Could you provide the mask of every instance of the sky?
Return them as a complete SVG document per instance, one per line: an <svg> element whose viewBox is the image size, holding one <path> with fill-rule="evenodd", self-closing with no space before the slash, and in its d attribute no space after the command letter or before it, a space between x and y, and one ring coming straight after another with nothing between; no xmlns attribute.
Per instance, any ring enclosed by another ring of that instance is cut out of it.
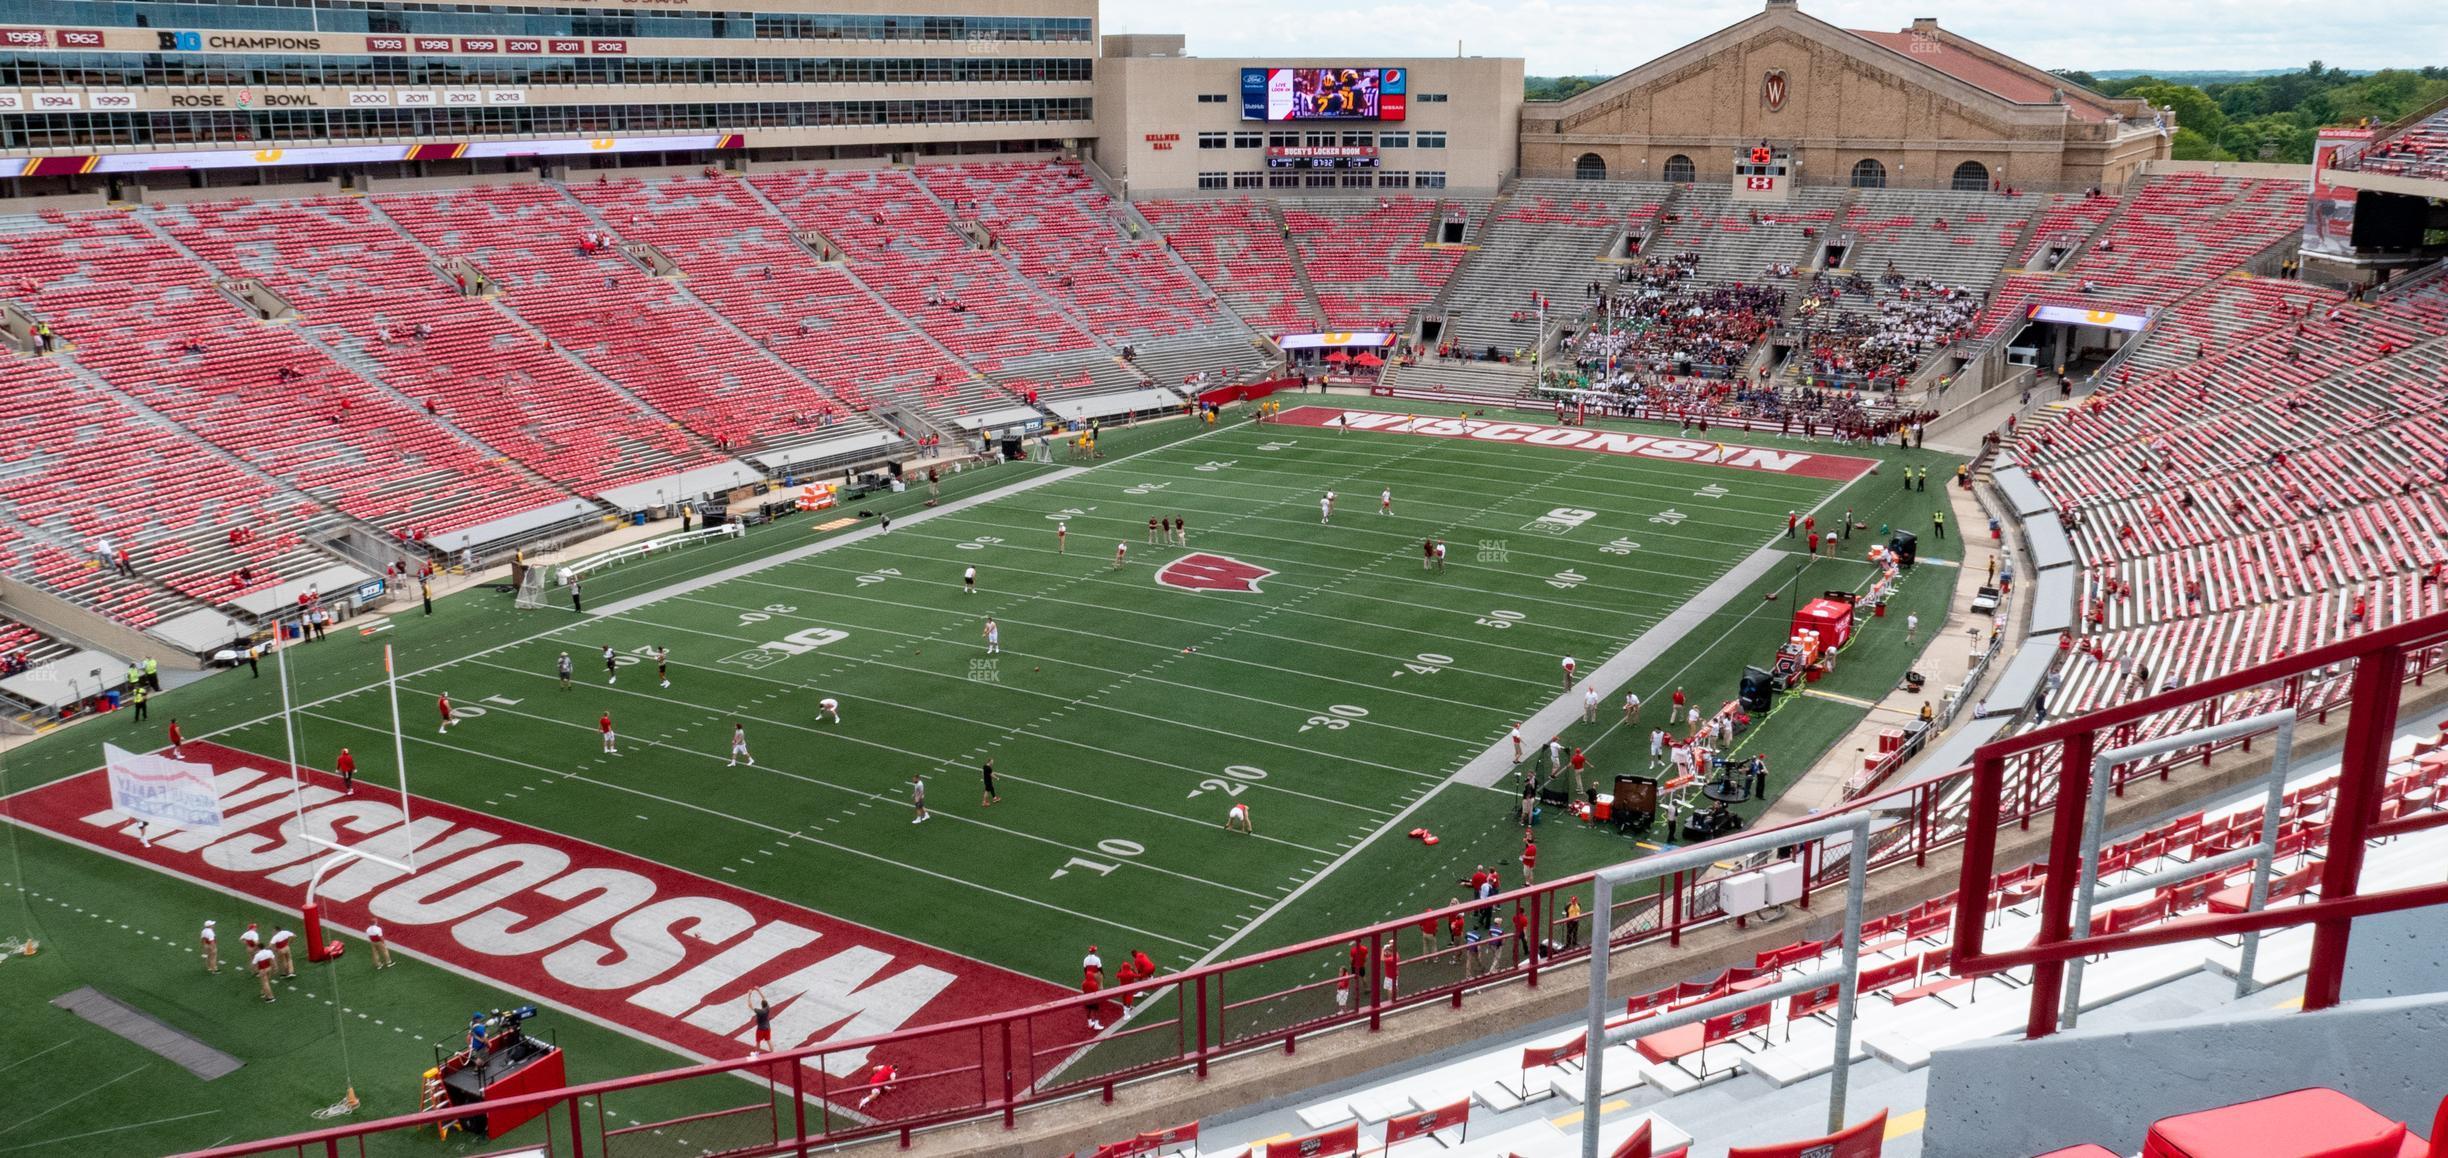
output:
<svg viewBox="0 0 2448 1158"><path fill-rule="evenodd" d="M1900 30L1915 17L1936 15L1944 27L2044 68L2191 70L2299 68L2315 58L2332 67L2363 69L2448 64L2448 4L2433 0L2160 0L2144 5L2072 5L2050 0L1801 0L1803 12L1845 28ZM1201 56L1431 57L1461 55L1524 57L1529 75L1612 75L1761 11L1761 0L1348 0L1344 3L1280 0L1100 0L1102 32L1185 33L1190 54Z"/></svg>

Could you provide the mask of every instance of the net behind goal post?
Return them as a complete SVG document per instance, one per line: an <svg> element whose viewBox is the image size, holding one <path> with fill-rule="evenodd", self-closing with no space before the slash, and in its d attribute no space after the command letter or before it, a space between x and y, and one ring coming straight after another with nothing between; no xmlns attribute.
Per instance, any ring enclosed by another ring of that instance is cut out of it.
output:
<svg viewBox="0 0 2448 1158"><path fill-rule="evenodd" d="M548 568L539 564L525 567L516 592L515 607L521 610L542 608L545 604L545 581Z"/></svg>

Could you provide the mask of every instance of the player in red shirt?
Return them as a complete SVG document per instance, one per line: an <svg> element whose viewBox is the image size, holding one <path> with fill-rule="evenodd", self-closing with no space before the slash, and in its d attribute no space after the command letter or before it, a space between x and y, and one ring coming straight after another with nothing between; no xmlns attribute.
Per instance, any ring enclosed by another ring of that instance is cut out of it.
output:
<svg viewBox="0 0 2448 1158"><path fill-rule="evenodd" d="M438 709L441 723L438 731L445 734L456 723L453 711L447 692L443 692L438 699Z"/></svg>
<svg viewBox="0 0 2448 1158"><path fill-rule="evenodd" d="M1458 910L1447 917L1448 947L1460 944L1464 934L1465 918L1464 913ZM1456 905L1460 905L1460 898L1455 898L1452 903Z"/></svg>
<svg viewBox="0 0 2448 1158"><path fill-rule="evenodd" d="M608 754L618 754L616 744L616 735L612 719L608 711L604 711L599 720L599 725L603 746L603 751Z"/></svg>
<svg viewBox="0 0 2448 1158"><path fill-rule="evenodd" d="M342 780L345 794L354 795L354 778L357 768L356 762L350 750L344 747L336 758L335 768Z"/></svg>
<svg viewBox="0 0 2448 1158"><path fill-rule="evenodd" d="M1439 920L1432 913L1419 921L1419 927L1423 935L1423 954L1433 952Z"/></svg>
<svg viewBox="0 0 2448 1158"><path fill-rule="evenodd" d="M893 1082L897 1077L897 1069L890 1062L880 1062L871 1069L869 1081L871 1088L869 1092L858 1104L858 1109L863 1109L884 1094L891 1091Z"/></svg>
<svg viewBox="0 0 2448 1158"><path fill-rule="evenodd" d="M1530 935L1530 924L1525 905L1517 902L1512 922L1517 949L1526 961L1531 950Z"/></svg>
<svg viewBox="0 0 2448 1158"><path fill-rule="evenodd" d="M1131 956L1132 962L1138 971L1142 980L1151 979L1155 972L1155 968L1151 959L1141 950L1133 950Z"/></svg>
<svg viewBox="0 0 2448 1158"><path fill-rule="evenodd" d="M1523 872L1523 883L1526 885L1535 883L1534 873L1538 850L1530 833L1525 831L1525 842L1519 857Z"/></svg>
<svg viewBox="0 0 2448 1158"><path fill-rule="evenodd" d="M1400 960L1396 945L1393 941L1389 940L1383 948L1380 961L1381 971L1381 985L1386 995L1390 999L1395 996L1396 986Z"/></svg>
<svg viewBox="0 0 2448 1158"><path fill-rule="evenodd" d="M1132 962L1126 958L1116 967L1116 986L1125 989L1140 979L1138 972ZM1124 993L1119 998L1119 1003L1127 1009L1134 998L1133 994Z"/></svg>
<svg viewBox="0 0 2448 1158"><path fill-rule="evenodd" d="M1681 688L1677 687L1672 694L1671 701L1673 706L1676 710L1675 715L1680 716L1686 704L1685 694Z"/></svg>
<svg viewBox="0 0 2448 1158"><path fill-rule="evenodd" d="M1808 534L1807 541L1807 551L1815 556L1818 552L1820 539L1818 533L1813 531Z"/></svg>
<svg viewBox="0 0 2448 1158"><path fill-rule="evenodd" d="M174 758L182 755L180 749L183 742L183 737L177 718L172 718L169 723L167 731L170 749Z"/></svg>
<svg viewBox="0 0 2448 1158"><path fill-rule="evenodd" d="M1368 947L1362 940L1355 938L1349 945L1349 968L1354 975L1363 977L1367 975L1370 956Z"/></svg>
<svg viewBox="0 0 2448 1158"><path fill-rule="evenodd" d="M1100 1015L1103 1002L1099 1000L1090 1000L1085 1006L1087 1027L1091 1030L1100 1030L1104 1028ZM1100 991L1103 984L1101 973L1095 970L1086 970L1083 975L1081 990L1082 994L1093 995Z"/></svg>

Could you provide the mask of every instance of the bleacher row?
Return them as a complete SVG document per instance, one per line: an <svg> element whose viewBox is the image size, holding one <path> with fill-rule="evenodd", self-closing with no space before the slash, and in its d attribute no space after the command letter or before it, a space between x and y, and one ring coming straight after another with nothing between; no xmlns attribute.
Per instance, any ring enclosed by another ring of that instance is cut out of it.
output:
<svg viewBox="0 0 2448 1158"><path fill-rule="evenodd" d="M2072 264L2053 273L2025 272L2008 276L1976 327L1982 336L2014 330L2034 303L2137 314L2168 306L2242 266L2250 258L2302 229L2307 193L2301 182L2176 173L2146 177L2124 201L2071 195L2055 199L2043 212L2024 260L2027 266L2040 261L2052 246L2079 246ZM2087 232L2096 232L2096 239L2082 245Z"/></svg>
<svg viewBox="0 0 2448 1158"><path fill-rule="evenodd" d="M2448 180L2448 110L2442 110L2420 120L2393 136L2373 144L2347 166L2361 171L2428 180Z"/></svg>
<svg viewBox="0 0 2448 1158"><path fill-rule="evenodd" d="M0 404L27 435L5 451L0 564L23 567L47 588L137 628L303 576L318 565L302 534L317 520L348 519L408 544L757 452L814 446L857 434L888 443L884 406L954 425L980 407L1010 414L1022 390L1050 399L1141 389L1149 379L1120 358L1120 344L1150 342L1164 372L1257 371L1264 360L1243 329L1157 240L1127 238L1110 201L1076 170L1033 163L899 170L501 185L356 198L238 200L0 218L1 292L59 334L54 357L0 357ZM93 557L94 542L130 549L132 576ZM794 234L813 230L834 247L830 263ZM229 291L257 284L295 312Z"/></svg>
<svg viewBox="0 0 2448 1158"><path fill-rule="evenodd" d="M1631 1035L1604 1051L1601 1088L1609 1109L1630 1108L1605 1122L1583 1113L1478 1123L1540 1103L1579 1108L1584 1096L1588 1038L1578 1029L1549 1034L1325 1098L1297 1110L1303 1127L1323 1132L1357 1124L1363 1153L1384 1143L1389 1121L1406 1137L1409 1115L1436 1110L1441 1142L1467 1153L1536 1156L1579 1153L1577 1130L1595 1125L1603 1154L1645 1121L1663 1153L1691 1143L1691 1134L1673 1124L1676 1096L1745 1075L1781 1089L1831 1071L1843 944L1830 939L1800 941L1758 953L1752 963L1629 997L1608 1027ZM1937 1048L2022 1030L2028 969L1985 977L1957 976L1948 967L1957 898L1951 894L1863 923L1858 964L1854 1046L1848 1065L1876 1060L1904 1072L1924 1068ZM2251 865L2196 873L2191 864L2253 843L2264 834L2265 809L2256 800L2187 814L2104 844L2098 864L2103 887L2146 878L2156 884L2092 915L2092 935L2127 931L2190 915L2241 912L2249 902ZM2281 907L2314 897L2338 778L2334 770L2299 776L2285 788L2266 906ZM2082 978L2081 1009L2092 1011L2194 973L2237 974L2242 968L2241 942L2181 943L2124 952L2092 962ZM2448 742L2436 736L2396 740L2379 814L2390 817L2441 807L2448 794ZM2019 947L2036 934L2044 865L2030 864L2003 872L1990 882L1989 951ZM2369 848L2362 882L2368 891L2423 881L2448 838L2429 832ZM1787 998L1664 1032L1640 1034L1642 1022L1798 975L1824 982ZM2253 966L2254 981L2264 987L2305 971L2311 930L2300 926L2262 936ZM1469 1141L1458 1139L1455 1104L1468 1102ZM1239 1154L1240 1147L1208 1145L1202 1153Z"/></svg>
<svg viewBox="0 0 2448 1158"><path fill-rule="evenodd" d="M2070 715L2438 611L2448 597L2448 418L2448 291L2434 278L2359 305L2296 283L2230 278L2214 283L2155 322L2153 341L2121 376L2088 400L2059 407L2056 421L2026 426L2015 453L2067 524L2082 569L2076 631L2067 635L2051 712Z"/></svg>

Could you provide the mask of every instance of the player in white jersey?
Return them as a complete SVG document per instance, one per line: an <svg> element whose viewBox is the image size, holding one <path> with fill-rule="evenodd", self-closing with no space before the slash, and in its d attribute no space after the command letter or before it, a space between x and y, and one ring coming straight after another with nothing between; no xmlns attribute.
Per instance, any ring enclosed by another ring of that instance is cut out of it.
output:
<svg viewBox="0 0 2448 1158"><path fill-rule="evenodd" d="M963 582L964 594L973 595L977 592L977 575L975 566L969 566L964 569Z"/></svg>
<svg viewBox="0 0 2448 1158"><path fill-rule="evenodd" d="M1380 502L1381 515L1391 515L1391 496L1390 487L1381 491Z"/></svg>
<svg viewBox="0 0 2448 1158"><path fill-rule="evenodd" d="M732 738L730 766L736 766L744 760L747 765L754 767L755 761L749 751L743 724L735 721L734 733Z"/></svg>
<svg viewBox="0 0 2448 1158"><path fill-rule="evenodd" d="M985 642L986 654L993 655L999 654L1000 650L999 635L999 624L990 616L985 622L982 631Z"/></svg>
<svg viewBox="0 0 2448 1158"><path fill-rule="evenodd" d="M836 698L827 697L820 700L819 709L820 714L829 717L833 723L837 724L841 722L839 710L839 702Z"/></svg>

